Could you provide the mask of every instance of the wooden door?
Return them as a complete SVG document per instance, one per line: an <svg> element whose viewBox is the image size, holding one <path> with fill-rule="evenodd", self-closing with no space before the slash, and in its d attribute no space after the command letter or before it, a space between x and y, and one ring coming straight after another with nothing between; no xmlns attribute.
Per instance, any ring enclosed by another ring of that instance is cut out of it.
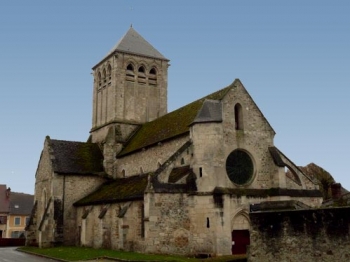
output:
<svg viewBox="0 0 350 262"><path fill-rule="evenodd" d="M250 235L249 230L233 230L232 233L232 254L246 254L247 250L247 246L250 245Z"/></svg>

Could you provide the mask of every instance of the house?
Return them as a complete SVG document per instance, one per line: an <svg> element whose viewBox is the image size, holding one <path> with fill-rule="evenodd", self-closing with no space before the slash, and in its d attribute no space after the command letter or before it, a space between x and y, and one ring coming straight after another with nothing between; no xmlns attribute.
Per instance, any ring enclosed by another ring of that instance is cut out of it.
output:
<svg viewBox="0 0 350 262"><path fill-rule="evenodd" d="M9 190L7 190L6 185L0 185L0 238L4 238L6 237L7 219L9 212Z"/></svg>
<svg viewBox="0 0 350 262"><path fill-rule="evenodd" d="M93 67L93 104L92 127L87 142L64 141L46 137L36 173L35 194L35 204L27 231L27 245L36 245L43 247L59 244L109 248L150 253L166 253L192 255L197 254L225 255L235 253L245 253L250 240L250 209L257 205L269 203L302 207L319 207L322 202L322 195L312 177L307 175L274 145L274 130L238 78L231 84L172 112L167 113L167 78L169 61L132 27L102 60Z"/></svg>
<svg viewBox="0 0 350 262"><path fill-rule="evenodd" d="M30 194L11 192L10 188L6 189L6 185L0 185L0 228L1 232L0 236L4 238L20 238L25 237L25 229L26 225L29 221L30 216L34 201L34 196Z"/></svg>

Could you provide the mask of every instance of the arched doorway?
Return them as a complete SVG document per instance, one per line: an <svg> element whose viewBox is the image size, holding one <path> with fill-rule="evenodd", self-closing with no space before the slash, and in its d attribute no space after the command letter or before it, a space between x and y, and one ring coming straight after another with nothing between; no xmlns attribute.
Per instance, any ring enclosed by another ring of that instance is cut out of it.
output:
<svg viewBox="0 0 350 262"><path fill-rule="evenodd" d="M250 244L250 230L249 232L250 225L249 218L245 211L241 211L233 218L232 223L232 229L233 229L231 234L232 242L232 254L246 254L247 252L247 248Z"/></svg>

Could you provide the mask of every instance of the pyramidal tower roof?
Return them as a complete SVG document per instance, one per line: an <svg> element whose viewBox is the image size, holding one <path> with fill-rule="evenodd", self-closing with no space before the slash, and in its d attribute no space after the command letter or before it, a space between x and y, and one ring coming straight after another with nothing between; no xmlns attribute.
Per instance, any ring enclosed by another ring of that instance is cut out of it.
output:
<svg viewBox="0 0 350 262"><path fill-rule="evenodd" d="M148 42L131 26L127 32L111 50L107 55L108 56L114 52L117 51L134 54L165 60L169 60L166 58Z"/></svg>

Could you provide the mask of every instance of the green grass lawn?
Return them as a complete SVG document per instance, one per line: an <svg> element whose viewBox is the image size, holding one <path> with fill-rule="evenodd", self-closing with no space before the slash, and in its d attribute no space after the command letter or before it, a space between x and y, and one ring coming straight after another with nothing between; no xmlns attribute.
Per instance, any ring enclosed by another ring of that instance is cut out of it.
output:
<svg viewBox="0 0 350 262"><path fill-rule="evenodd" d="M61 259L69 261L74 261L95 259L101 257L119 258L120 259L138 261L167 261L182 262L180 261L194 262L205 261L210 262L229 261L233 261L237 259L237 261L242 261L246 256L228 256L215 258L205 259L201 259L189 258L180 256L160 255L143 254L132 252L128 252L112 250L101 249L97 249L81 247L64 247L46 248L26 247L22 247L18 249L24 251L55 258Z"/></svg>

